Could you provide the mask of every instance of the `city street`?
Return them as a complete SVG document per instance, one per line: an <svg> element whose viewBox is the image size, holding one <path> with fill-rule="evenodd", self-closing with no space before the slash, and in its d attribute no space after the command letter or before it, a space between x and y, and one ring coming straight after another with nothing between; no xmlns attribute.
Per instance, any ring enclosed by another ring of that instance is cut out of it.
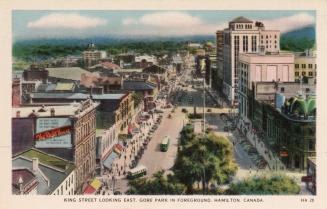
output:
<svg viewBox="0 0 327 209"><path fill-rule="evenodd" d="M170 119L167 117L171 110L171 109L167 110L164 114L161 124L158 129L154 132L153 137L146 150L145 151L143 156L140 161L140 164L145 165L148 169L147 176L152 176L152 174L162 169L168 170L174 165L174 161L176 157L177 153L177 149L179 134L181 130L183 125L184 115L178 107L172 115L172 118ZM167 152L161 152L159 146L162 140L165 136L169 136L170 140L169 148Z"/></svg>

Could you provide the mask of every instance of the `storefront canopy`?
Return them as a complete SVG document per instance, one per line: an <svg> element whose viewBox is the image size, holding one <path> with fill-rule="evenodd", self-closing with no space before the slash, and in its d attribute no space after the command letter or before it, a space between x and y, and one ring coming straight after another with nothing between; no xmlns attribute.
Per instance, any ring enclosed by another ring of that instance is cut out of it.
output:
<svg viewBox="0 0 327 209"><path fill-rule="evenodd" d="M105 167L110 169L114 160L117 158L118 154L114 152L113 152L104 160L103 164Z"/></svg>
<svg viewBox="0 0 327 209"><path fill-rule="evenodd" d="M84 194L90 194L90 195L95 193L96 191L96 189L89 185L85 188L85 189L83 193Z"/></svg>
<svg viewBox="0 0 327 209"><path fill-rule="evenodd" d="M101 181L97 179L95 179L91 182L90 186L91 186L96 190L98 190L102 185Z"/></svg>

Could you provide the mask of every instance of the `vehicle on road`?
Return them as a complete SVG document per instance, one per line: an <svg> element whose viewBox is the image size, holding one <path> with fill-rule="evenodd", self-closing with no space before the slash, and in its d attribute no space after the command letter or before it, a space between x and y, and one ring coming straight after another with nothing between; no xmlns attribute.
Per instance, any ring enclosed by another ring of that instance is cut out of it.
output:
<svg viewBox="0 0 327 209"><path fill-rule="evenodd" d="M170 114L169 113L168 118L172 118L172 115Z"/></svg>
<svg viewBox="0 0 327 209"><path fill-rule="evenodd" d="M161 143L160 144L160 149L162 152L166 152L168 150L169 146L169 144L170 140L168 136L165 136Z"/></svg>
<svg viewBox="0 0 327 209"><path fill-rule="evenodd" d="M127 178L131 180L132 179L138 178L143 176L146 175L147 171L147 169L144 165L140 165L134 168L129 171L128 170L127 177Z"/></svg>

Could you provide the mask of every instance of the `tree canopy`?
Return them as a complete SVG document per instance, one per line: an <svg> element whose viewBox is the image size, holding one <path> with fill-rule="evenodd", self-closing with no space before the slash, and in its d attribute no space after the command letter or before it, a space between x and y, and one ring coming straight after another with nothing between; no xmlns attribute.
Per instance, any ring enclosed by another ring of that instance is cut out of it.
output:
<svg viewBox="0 0 327 209"><path fill-rule="evenodd" d="M285 175L279 174L272 174L274 175L262 176L254 176L244 180L240 182L231 184L229 189L226 192L226 194L235 195L268 195L277 194L281 195L290 194L298 194L300 191L300 186L291 178Z"/></svg>
<svg viewBox="0 0 327 209"><path fill-rule="evenodd" d="M164 171L160 171L156 173L155 173L152 178L142 178L136 179L129 181L129 184L130 188L127 192L127 194L142 195L179 195L184 193L185 187L183 184L177 182L172 175L164 176Z"/></svg>
<svg viewBox="0 0 327 209"><path fill-rule="evenodd" d="M233 157L232 147L229 141L224 137L215 135L211 133L204 135L197 135L191 134L184 130L181 134L181 143L183 140L185 144L179 153L174 167L174 171L177 179L187 186L187 193L194 193L194 185L197 181L202 183L202 192L206 194L209 183L216 184L220 184L227 183L232 175L236 174L237 166Z"/></svg>

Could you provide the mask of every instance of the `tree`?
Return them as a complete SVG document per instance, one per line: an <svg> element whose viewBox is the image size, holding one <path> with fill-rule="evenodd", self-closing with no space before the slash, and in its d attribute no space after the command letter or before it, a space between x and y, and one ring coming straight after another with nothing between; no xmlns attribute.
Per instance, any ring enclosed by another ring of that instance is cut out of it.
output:
<svg viewBox="0 0 327 209"><path fill-rule="evenodd" d="M237 169L232 152L232 147L229 141L224 137L215 135L212 133L205 135L190 135L190 137L179 153L174 168L174 172L178 180L187 186L187 193L194 193L194 185L197 181L202 183L202 190L203 194L206 194L209 183L220 184L227 183L232 175L236 173ZM185 140L182 132L181 137L181 141Z"/></svg>
<svg viewBox="0 0 327 209"><path fill-rule="evenodd" d="M300 191L300 186L291 178L285 175L277 174L273 174L266 176L257 176L251 177L240 182L231 184L230 188L226 192L226 194L233 195L263 195L280 194L278 195L287 194L298 194Z"/></svg>
<svg viewBox="0 0 327 209"><path fill-rule="evenodd" d="M163 170L153 174L153 178L147 179L149 178L142 178L136 179L129 181L129 184L130 188L127 192L127 194L142 195L178 195L182 194L185 190L185 186L182 184L177 182L173 175L164 176L164 172Z"/></svg>

